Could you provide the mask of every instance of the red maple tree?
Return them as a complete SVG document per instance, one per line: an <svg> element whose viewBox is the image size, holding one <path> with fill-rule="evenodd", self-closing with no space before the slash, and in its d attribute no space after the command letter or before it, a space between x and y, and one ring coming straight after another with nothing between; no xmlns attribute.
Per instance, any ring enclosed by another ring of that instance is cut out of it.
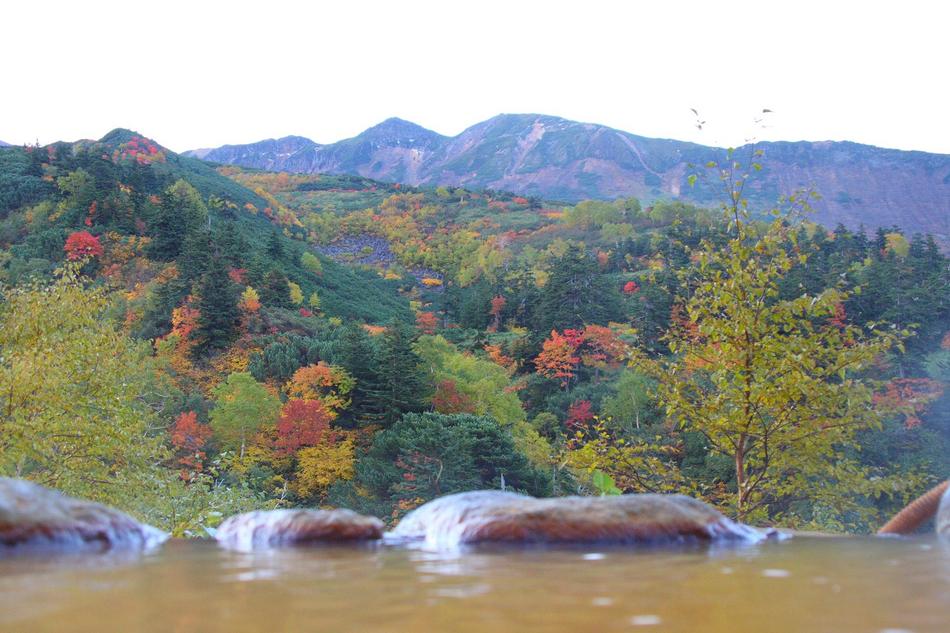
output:
<svg viewBox="0 0 950 633"><path fill-rule="evenodd" d="M432 405L436 412L445 414L462 413L475 413L474 402L465 394L459 392L456 381L449 379L440 382L437 386L435 393L432 398Z"/></svg>
<svg viewBox="0 0 950 633"><path fill-rule="evenodd" d="M92 235L87 231L78 231L69 235L65 243L64 249L67 259L71 261L77 261L91 257L101 257L103 254L103 248L98 238Z"/></svg>
<svg viewBox="0 0 950 633"><path fill-rule="evenodd" d="M438 324L438 318L433 312L418 312L416 315L416 323L417 327L422 334L430 335L435 334Z"/></svg>
<svg viewBox="0 0 950 633"><path fill-rule="evenodd" d="M276 426L277 434L274 447L280 455L290 455L301 448L318 445L327 433L331 432L329 424L334 417L321 400L313 400L291 399L284 406Z"/></svg>
<svg viewBox="0 0 950 633"><path fill-rule="evenodd" d="M594 417L592 410L592 405L590 401L586 400L576 401L570 405L565 423L569 429L577 429L586 426Z"/></svg>
<svg viewBox="0 0 950 633"><path fill-rule="evenodd" d="M235 283L241 285L245 285L245 277L248 269L242 268L229 268L228 274L231 280Z"/></svg>
<svg viewBox="0 0 950 633"><path fill-rule="evenodd" d="M191 478L193 474L202 471L205 457L204 449L212 434L212 429L208 426L198 422L196 413L192 411L180 413L170 429L170 440L172 445L176 450L178 464L182 467L181 478L186 480Z"/></svg>
<svg viewBox="0 0 950 633"><path fill-rule="evenodd" d="M828 323L839 329L844 329L847 325L847 316L844 304L839 302L834 305L834 315L829 319Z"/></svg>
<svg viewBox="0 0 950 633"><path fill-rule="evenodd" d="M500 325L501 314L506 304L506 300L504 296L497 295L491 299L491 306L490 313L493 318L488 331L496 332Z"/></svg>

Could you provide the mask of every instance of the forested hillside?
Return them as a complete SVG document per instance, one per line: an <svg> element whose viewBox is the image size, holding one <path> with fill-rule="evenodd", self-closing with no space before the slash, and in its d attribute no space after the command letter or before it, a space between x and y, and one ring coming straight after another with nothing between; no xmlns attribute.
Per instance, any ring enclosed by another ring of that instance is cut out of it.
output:
<svg viewBox="0 0 950 633"><path fill-rule="evenodd" d="M179 533L202 534L228 512L250 507L338 504L394 520L434 496L461 490L504 487L542 495L684 490L751 522L864 531L944 472L950 441L950 271L933 237L880 228L869 236L840 226L832 231L783 213L772 223L749 219L727 194L724 213L679 202L586 201L565 205L499 191L384 183L357 176L275 173L220 166L174 154L141 135L119 129L99 140L0 150L0 392L8 395L0 419L0 474L23 476L120 506ZM700 177L698 186L712 193L718 180Z"/></svg>
<svg viewBox="0 0 950 633"><path fill-rule="evenodd" d="M472 126L455 137L446 137L401 119L389 119L353 138L325 145L298 136L189 152L210 161L276 171L347 174L406 184L508 190L520 195L575 202L585 199L609 200L634 196L644 202L666 199L715 206L720 202L716 188L688 185L688 176L695 168L723 156L723 149L672 140L643 137L603 126L536 114L503 114ZM950 246L950 156L887 149L847 142L765 142L756 144L770 157L746 197L758 208L765 208L799 189L813 189L822 196L813 202L814 220L830 229L840 223L850 229L898 226L908 234L930 232L944 249Z"/></svg>

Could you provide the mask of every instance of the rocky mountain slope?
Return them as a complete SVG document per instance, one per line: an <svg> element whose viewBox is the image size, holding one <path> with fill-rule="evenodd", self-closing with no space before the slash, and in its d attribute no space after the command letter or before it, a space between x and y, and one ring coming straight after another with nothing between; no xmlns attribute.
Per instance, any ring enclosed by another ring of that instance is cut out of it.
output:
<svg viewBox="0 0 950 633"><path fill-rule="evenodd" d="M647 201L659 198L678 198L709 205L721 199L713 181L689 187L686 178L710 160L723 160L725 150L672 140L647 138L603 126L536 114L506 114L476 124L454 137L446 137L406 121L392 118L352 138L325 146L298 136L190 152L208 161L279 171L353 174L415 185L441 185L496 189L568 201L634 196ZM756 148L764 150L763 169L748 194L755 206L773 205L778 197L802 188L814 188L823 198L814 204L817 221L830 226L840 222L853 228L863 224L869 228L897 225L909 233L930 232L945 245L950 244L950 155L893 150L847 142L762 142ZM749 156L749 148L739 148L738 156Z"/></svg>

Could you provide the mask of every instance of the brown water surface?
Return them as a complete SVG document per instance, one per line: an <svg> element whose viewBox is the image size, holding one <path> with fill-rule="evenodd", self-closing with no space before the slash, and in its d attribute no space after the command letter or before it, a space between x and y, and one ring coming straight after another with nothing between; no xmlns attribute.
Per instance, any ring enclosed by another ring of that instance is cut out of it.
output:
<svg viewBox="0 0 950 633"><path fill-rule="evenodd" d="M933 539L803 538L742 547L632 548L609 547L476 549L455 553L436 553L385 546L309 548L246 554L223 551L210 542L172 542L155 554L127 557L112 555L47 558L31 556L0 558L0 632L151 632L172 633L313 632L475 632L483 633L651 631L701 633L849 633L950 633L950 542Z"/></svg>

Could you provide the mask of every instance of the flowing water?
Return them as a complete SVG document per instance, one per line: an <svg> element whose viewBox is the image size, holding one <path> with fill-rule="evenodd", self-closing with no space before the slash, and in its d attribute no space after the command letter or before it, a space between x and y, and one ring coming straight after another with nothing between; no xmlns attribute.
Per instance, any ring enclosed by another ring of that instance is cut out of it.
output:
<svg viewBox="0 0 950 633"><path fill-rule="evenodd" d="M950 633L950 542L929 537L906 539L800 537L787 541L745 546L632 549L617 547L547 548L479 548L453 553L436 553L388 546L318 547L251 553L224 552L211 542L172 542L156 553L138 556L98 555L51 558L24 555L0 559L0 632L152 632L171 633L312 632L456 632L463 633L659 631L699 633L848 633Z"/></svg>

